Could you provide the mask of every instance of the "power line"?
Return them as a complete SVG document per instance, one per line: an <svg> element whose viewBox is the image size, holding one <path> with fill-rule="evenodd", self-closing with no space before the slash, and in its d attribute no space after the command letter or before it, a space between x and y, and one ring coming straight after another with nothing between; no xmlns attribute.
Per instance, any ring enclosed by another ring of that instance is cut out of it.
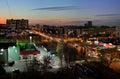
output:
<svg viewBox="0 0 120 79"><path fill-rule="evenodd" d="M10 8L8 0L4 0L8 8L9 16L11 19L12 17L11 8Z"/></svg>

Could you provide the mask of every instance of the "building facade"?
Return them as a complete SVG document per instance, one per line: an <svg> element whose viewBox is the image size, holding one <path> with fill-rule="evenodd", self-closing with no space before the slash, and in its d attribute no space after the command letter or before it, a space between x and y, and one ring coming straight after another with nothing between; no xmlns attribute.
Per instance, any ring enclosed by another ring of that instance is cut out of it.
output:
<svg viewBox="0 0 120 79"><path fill-rule="evenodd" d="M27 28L28 26L28 22L30 22L26 19L7 19L6 21L6 25L11 28L19 29L20 28Z"/></svg>
<svg viewBox="0 0 120 79"><path fill-rule="evenodd" d="M120 38L120 26L116 26L116 37L119 38Z"/></svg>

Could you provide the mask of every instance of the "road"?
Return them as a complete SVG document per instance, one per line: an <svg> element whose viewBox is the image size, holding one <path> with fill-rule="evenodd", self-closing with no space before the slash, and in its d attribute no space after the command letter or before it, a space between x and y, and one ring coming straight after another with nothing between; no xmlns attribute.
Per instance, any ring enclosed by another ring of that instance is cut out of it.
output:
<svg viewBox="0 0 120 79"><path fill-rule="evenodd" d="M39 35L45 38L50 39L50 40L53 40L57 42L63 41L65 43L67 42L67 45L68 45L74 48L78 51L78 54L80 54L82 52L88 53L88 51L90 56L93 56L93 57L99 57L97 56L98 55L98 51L96 50L96 48L93 49L92 47L89 46L87 46L81 43L77 43L75 41L78 41L78 38L61 38L61 37L54 37L55 36L48 35L37 31L33 29L33 30L29 30L30 33L33 33ZM79 42L83 40L81 38L79 38ZM95 49L95 50L94 49ZM94 52L95 51L95 52Z"/></svg>
<svg viewBox="0 0 120 79"><path fill-rule="evenodd" d="M33 33L41 36L48 39L56 41L56 42L60 42L62 40L65 42L75 42L73 41L78 40L78 38L65 38L57 37L45 34L46 33L42 33L35 30L29 30L30 33ZM81 39L79 38L79 40L83 40Z"/></svg>

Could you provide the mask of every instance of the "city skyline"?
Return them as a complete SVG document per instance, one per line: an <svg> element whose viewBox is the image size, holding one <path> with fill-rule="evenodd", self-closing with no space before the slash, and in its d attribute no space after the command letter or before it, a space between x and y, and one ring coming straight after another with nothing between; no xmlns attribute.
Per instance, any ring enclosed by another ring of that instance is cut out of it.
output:
<svg viewBox="0 0 120 79"><path fill-rule="evenodd" d="M93 25L118 25L120 24L119 19L120 21L120 4L119 6L120 1L118 0L103 0L105 1L97 0L16 0L0 0L0 5L3 7L0 7L1 12L0 15L0 23L6 23L6 19L29 19L29 23L32 24L42 24L59 25L82 25L88 21L93 21Z"/></svg>

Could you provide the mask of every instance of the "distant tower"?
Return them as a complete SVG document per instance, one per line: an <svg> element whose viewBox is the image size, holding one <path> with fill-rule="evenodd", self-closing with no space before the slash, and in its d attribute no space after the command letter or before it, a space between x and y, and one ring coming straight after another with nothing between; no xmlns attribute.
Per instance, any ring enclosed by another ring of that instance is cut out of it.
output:
<svg viewBox="0 0 120 79"><path fill-rule="evenodd" d="M88 21L88 25L87 23L88 27L90 27L92 26L92 21Z"/></svg>
<svg viewBox="0 0 120 79"><path fill-rule="evenodd" d="M83 25L86 27L92 27L92 21L88 21L88 22Z"/></svg>
<svg viewBox="0 0 120 79"><path fill-rule="evenodd" d="M116 37L119 38L120 38L120 26L116 26Z"/></svg>

